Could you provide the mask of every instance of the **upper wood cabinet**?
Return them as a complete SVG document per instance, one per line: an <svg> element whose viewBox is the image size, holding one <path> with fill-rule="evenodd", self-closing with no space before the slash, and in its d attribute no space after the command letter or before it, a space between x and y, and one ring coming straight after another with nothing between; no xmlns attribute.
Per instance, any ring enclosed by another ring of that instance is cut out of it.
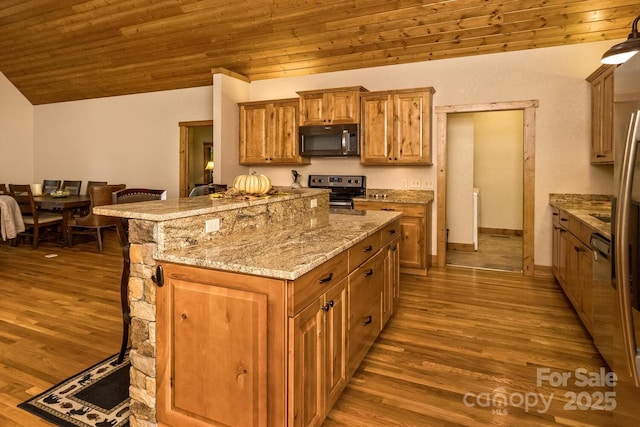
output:
<svg viewBox="0 0 640 427"><path fill-rule="evenodd" d="M613 125L613 105L614 83L614 75L615 65L602 65L586 79L591 85L591 97L592 147L591 164L612 164L614 160Z"/></svg>
<svg viewBox="0 0 640 427"><path fill-rule="evenodd" d="M310 163L310 159L299 156L298 131L298 98L242 103L238 104L240 108L240 130L239 163L244 165L265 164L301 164Z"/></svg>
<svg viewBox="0 0 640 427"><path fill-rule="evenodd" d="M423 88L366 93L361 95L361 163L367 165L432 164L431 134L432 130L432 96L435 91L431 86Z"/></svg>
<svg viewBox="0 0 640 427"><path fill-rule="evenodd" d="M368 91L359 85L355 87L348 87L297 92L299 96L300 120L300 125L318 125L327 124L358 123L360 120L360 93Z"/></svg>

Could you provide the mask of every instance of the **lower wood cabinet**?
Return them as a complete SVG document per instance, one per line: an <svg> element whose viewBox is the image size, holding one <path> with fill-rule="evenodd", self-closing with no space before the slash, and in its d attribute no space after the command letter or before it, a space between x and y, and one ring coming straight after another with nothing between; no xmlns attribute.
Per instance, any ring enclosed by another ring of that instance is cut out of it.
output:
<svg viewBox="0 0 640 427"><path fill-rule="evenodd" d="M346 359L347 355L346 344L347 333L346 324L346 279L343 279L324 295L320 297L294 317L289 319L289 363L291 371L288 397L289 401L289 426L317 426L322 424L329 407L331 408L347 384Z"/></svg>
<svg viewBox="0 0 640 427"><path fill-rule="evenodd" d="M399 260L401 272L409 274L426 275L428 270L431 266L431 202L423 203L400 203L365 200L367 201L354 200L354 209L363 210L382 210L402 212L403 216L400 219L400 229L402 249Z"/></svg>
<svg viewBox="0 0 640 427"><path fill-rule="evenodd" d="M397 221L293 281L267 278L167 263L163 263L165 284L156 291L156 335L157 349L156 368L157 422L164 426L320 426L392 313L399 290L399 222Z"/></svg>
<svg viewBox="0 0 640 427"><path fill-rule="evenodd" d="M571 217L564 210L553 208L552 213L553 217L552 244L552 272L589 333L593 333L593 254L588 241L593 230L585 224L581 223L577 218Z"/></svg>

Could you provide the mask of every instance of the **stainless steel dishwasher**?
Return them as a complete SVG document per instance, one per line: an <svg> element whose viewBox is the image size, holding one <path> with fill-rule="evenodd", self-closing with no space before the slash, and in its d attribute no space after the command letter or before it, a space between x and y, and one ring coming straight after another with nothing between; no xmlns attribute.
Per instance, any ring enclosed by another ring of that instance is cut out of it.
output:
<svg viewBox="0 0 640 427"><path fill-rule="evenodd" d="M591 245L593 252L593 299L594 303L593 308L593 336L594 342L599 352L610 367L612 366L613 352L614 322L617 299L617 293L612 273L612 256L611 243L609 239L599 234L595 233L591 235Z"/></svg>

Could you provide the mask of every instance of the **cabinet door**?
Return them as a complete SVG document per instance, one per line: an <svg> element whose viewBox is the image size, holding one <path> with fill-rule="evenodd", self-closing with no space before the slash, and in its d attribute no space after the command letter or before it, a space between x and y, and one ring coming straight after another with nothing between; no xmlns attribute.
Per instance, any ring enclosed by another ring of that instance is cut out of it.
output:
<svg viewBox="0 0 640 427"><path fill-rule="evenodd" d="M327 110L325 115L329 122L337 124L344 123L358 123L360 118L359 111L359 91L355 90L343 90L345 91L340 91L325 93Z"/></svg>
<svg viewBox="0 0 640 427"><path fill-rule="evenodd" d="M591 115L592 137L592 149L591 162L594 164L611 164L614 160L613 127L613 111L614 75L615 65L603 65L590 76L586 79L591 83Z"/></svg>
<svg viewBox="0 0 640 427"><path fill-rule="evenodd" d="M591 249L580 243L578 246L578 277L577 290L580 294L580 305L579 310L583 323L588 331L593 335L593 253Z"/></svg>
<svg viewBox="0 0 640 427"><path fill-rule="evenodd" d="M246 164L265 163L268 156L267 150L269 122L269 114L267 105L247 105L240 107L240 122L239 151L240 149L239 160L240 164Z"/></svg>
<svg viewBox="0 0 640 427"><path fill-rule="evenodd" d="M366 164L387 164L391 159L393 135L393 100L391 96L387 94L382 94L378 95L367 95L361 99L361 163Z"/></svg>
<svg viewBox="0 0 640 427"><path fill-rule="evenodd" d="M326 119L324 112L328 108L326 105L326 100L322 92L316 92L312 93L307 93L300 96L300 121L302 125L309 125L326 124Z"/></svg>
<svg viewBox="0 0 640 427"><path fill-rule="evenodd" d="M157 289L157 324L157 421L166 425L208 426L213 425L255 426L282 425L286 418L286 366L282 356L286 352L284 320L284 281L253 277L250 281L246 276L176 265L163 264L165 271L165 285Z"/></svg>
<svg viewBox="0 0 640 427"><path fill-rule="evenodd" d="M303 159L299 156L298 137L298 103L296 101L288 103L283 103L275 104L272 113L273 117L272 124L270 128L271 134L269 138L271 150L270 157L271 161L275 163L299 163Z"/></svg>
<svg viewBox="0 0 640 427"><path fill-rule="evenodd" d="M392 154L393 162L408 164L431 164L431 109L431 92L419 92L415 93L399 93L394 96L395 109L394 120L394 148Z"/></svg>
<svg viewBox="0 0 640 427"><path fill-rule="evenodd" d="M291 367L290 380L291 387L289 391L289 421L288 426L305 427L321 425L325 415L324 340L322 335L324 316L324 296L319 298L293 318L289 318L289 343L290 347L289 356L289 363Z"/></svg>
<svg viewBox="0 0 640 427"><path fill-rule="evenodd" d="M601 114L602 118L601 131L601 140L599 153L597 156L598 163L604 163L602 162L612 163L614 160L613 121L614 99L614 77L613 70L603 76L602 91L602 101Z"/></svg>
<svg viewBox="0 0 640 427"><path fill-rule="evenodd" d="M382 297L382 324L384 326L392 315L394 310L394 306L399 296L400 281L399 278L399 238L394 238L385 248L386 253L384 263L384 285Z"/></svg>
<svg viewBox="0 0 640 427"><path fill-rule="evenodd" d="M402 250L400 254L400 263L403 267L419 269L426 269L426 264L424 235L425 237L425 219L423 218L402 216L400 220L401 228L401 239Z"/></svg>
<svg viewBox="0 0 640 427"><path fill-rule="evenodd" d="M337 285L326 293L324 306L325 313L325 351L326 359L324 376L326 383L326 411L327 413L337 400L347 383L347 305L346 286L347 280L346 278Z"/></svg>

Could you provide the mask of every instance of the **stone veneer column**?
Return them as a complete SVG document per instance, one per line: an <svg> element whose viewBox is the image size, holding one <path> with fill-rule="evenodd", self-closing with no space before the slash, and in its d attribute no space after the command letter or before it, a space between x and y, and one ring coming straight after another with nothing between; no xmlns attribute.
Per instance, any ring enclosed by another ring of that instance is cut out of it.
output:
<svg viewBox="0 0 640 427"><path fill-rule="evenodd" d="M129 283L129 301L132 319L130 333L132 347L130 351L131 368L130 375L131 384L129 390L131 399L130 406L131 413L130 420L131 427L156 427L156 371L155 367L156 349L155 331L156 327L156 287L151 278L155 271L155 261L153 257L157 247L156 238L157 223L139 220L131 220L129 228L131 271Z"/></svg>

